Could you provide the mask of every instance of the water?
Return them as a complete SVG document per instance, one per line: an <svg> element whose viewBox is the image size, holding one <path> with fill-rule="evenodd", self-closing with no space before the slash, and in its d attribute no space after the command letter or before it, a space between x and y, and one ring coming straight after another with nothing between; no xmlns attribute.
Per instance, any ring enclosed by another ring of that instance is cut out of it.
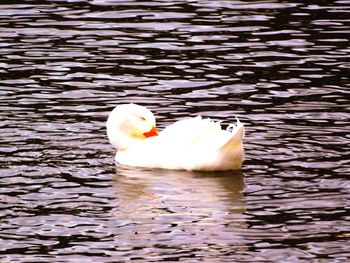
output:
<svg viewBox="0 0 350 263"><path fill-rule="evenodd" d="M148 262L170 261L191 262L345 262L350 260L350 194L349 77L350 1L344 1L253 1L119 1L113 0L35 1L4 1L0 2L0 119L1 135L0 224L0 262ZM160 129L182 117L200 115L220 120L227 125L238 116L246 127L246 160L242 172L218 173L198 173L122 168L113 166L114 150L107 141L104 124L109 112L117 103L140 103L152 109L156 115Z"/></svg>

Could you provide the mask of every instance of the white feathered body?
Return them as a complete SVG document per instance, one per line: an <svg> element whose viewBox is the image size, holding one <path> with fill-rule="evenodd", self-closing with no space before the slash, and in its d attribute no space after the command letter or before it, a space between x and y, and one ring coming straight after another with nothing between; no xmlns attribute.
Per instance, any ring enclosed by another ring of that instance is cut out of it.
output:
<svg viewBox="0 0 350 263"><path fill-rule="evenodd" d="M178 121L163 130L159 135L135 142L132 146L124 150L119 150L116 155L116 162L126 165L151 168L156 168L186 170L217 171L234 170L241 169L242 163L244 159L243 141L244 133L244 126L240 123L238 119L236 125L230 125L227 130L222 130L220 123L208 119L204 119L199 116L197 117Z"/></svg>

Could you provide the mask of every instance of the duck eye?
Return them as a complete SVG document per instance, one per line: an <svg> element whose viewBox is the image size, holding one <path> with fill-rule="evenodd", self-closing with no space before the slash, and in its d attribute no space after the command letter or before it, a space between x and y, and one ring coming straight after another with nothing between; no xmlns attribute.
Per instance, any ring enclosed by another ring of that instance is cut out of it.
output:
<svg viewBox="0 0 350 263"><path fill-rule="evenodd" d="M139 117L141 121L146 121L146 118L142 116Z"/></svg>

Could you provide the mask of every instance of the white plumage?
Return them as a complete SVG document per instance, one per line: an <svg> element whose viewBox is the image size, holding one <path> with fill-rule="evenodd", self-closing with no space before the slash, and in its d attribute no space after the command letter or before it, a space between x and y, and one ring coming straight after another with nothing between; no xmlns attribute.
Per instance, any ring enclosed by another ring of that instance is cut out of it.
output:
<svg viewBox="0 0 350 263"><path fill-rule="evenodd" d="M117 148L116 161L121 164L132 166L154 168L185 170L216 171L235 170L241 169L244 158L243 140L244 134L244 125L237 119L237 124L232 124L225 130L222 129L220 123L199 116L178 121L166 128L158 134L155 128L155 120L154 116L147 108L134 104L124 104L116 107L110 114L107 121L107 131L108 137L113 146Z"/></svg>

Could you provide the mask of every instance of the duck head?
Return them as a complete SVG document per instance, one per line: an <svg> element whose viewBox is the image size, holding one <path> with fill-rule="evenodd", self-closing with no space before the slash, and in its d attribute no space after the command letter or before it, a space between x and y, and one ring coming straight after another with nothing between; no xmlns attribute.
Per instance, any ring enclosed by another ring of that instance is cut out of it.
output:
<svg viewBox="0 0 350 263"><path fill-rule="evenodd" d="M113 146L119 150L125 150L129 147L134 143L138 141L146 139L150 137L158 135L155 118L152 112L146 108L142 106L135 104L123 104L116 106L113 110L109 115L106 126L107 128L107 134L110 142Z"/></svg>

